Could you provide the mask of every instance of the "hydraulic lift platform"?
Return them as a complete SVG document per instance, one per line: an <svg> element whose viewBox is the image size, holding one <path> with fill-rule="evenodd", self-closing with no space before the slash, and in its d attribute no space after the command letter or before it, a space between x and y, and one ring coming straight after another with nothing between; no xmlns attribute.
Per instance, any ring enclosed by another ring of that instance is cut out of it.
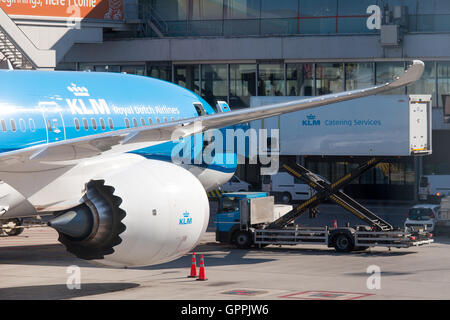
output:
<svg viewBox="0 0 450 320"><path fill-rule="evenodd" d="M383 160L383 158L378 158L374 157L349 173L334 183L330 183L297 163L283 164L284 169L295 178L299 178L316 191L315 194L303 203L294 208L294 209L268 225L266 229L277 229L285 226L309 210L311 217L315 217L318 211L317 206L321 203L329 199L367 223L376 231L388 231L393 230L393 226L376 215L368 209L344 193L341 189L348 185L354 180Z"/></svg>

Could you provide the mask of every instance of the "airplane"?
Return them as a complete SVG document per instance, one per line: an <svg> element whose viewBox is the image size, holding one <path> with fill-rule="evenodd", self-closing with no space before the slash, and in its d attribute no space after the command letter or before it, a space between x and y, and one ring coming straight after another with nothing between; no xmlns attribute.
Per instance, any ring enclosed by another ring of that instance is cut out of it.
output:
<svg viewBox="0 0 450 320"><path fill-rule="evenodd" d="M366 88L257 107L231 111L228 105L222 102L216 111L202 98L186 89L171 83L149 77L110 73L0 70L0 181L0 220L47 214L55 215L47 224L58 232L60 241L70 253L81 259L86 259L105 266L126 267L154 265L177 259L192 250L206 231L209 219L209 204L206 193L229 180L236 169L235 165L176 164L169 161L178 142L191 137L197 137L210 130L244 124L250 121L376 94L411 84L421 77L425 63L415 59L404 74L390 82Z"/></svg>

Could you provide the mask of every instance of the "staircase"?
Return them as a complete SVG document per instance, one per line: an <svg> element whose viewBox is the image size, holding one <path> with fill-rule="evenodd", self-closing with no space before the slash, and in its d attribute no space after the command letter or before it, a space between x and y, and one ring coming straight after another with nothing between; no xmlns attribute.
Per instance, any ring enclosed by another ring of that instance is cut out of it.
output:
<svg viewBox="0 0 450 320"><path fill-rule="evenodd" d="M141 34L145 37L152 36L152 30L159 38L165 37L168 33L168 25L164 19L153 9L151 3L148 1L140 1L139 5L141 6L139 11L141 16L142 23L140 29Z"/></svg>
<svg viewBox="0 0 450 320"><path fill-rule="evenodd" d="M0 52L3 54L4 58L8 59L11 63L14 69L33 69L32 64L28 61L17 47L9 40L4 32L0 28Z"/></svg>
<svg viewBox="0 0 450 320"><path fill-rule="evenodd" d="M56 65L56 56L54 50L43 50L36 48L34 44L31 41L22 31L9 17L0 7L0 52L3 57L9 60L12 65L15 69L34 69L53 70Z"/></svg>

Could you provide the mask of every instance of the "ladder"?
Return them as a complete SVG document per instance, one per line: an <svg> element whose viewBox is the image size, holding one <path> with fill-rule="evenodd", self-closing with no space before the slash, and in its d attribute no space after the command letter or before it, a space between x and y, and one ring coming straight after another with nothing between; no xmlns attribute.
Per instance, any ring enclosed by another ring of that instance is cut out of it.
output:
<svg viewBox="0 0 450 320"><path fill-rule="evenodd" d="M283 166L289 174L303 181L317 192L306 201L299 205L289 212L268 225L266 229L278 229L283 227L300 216L308 210L313 210L321 203L329 199L367 223L378 231L388 231L393 230L393 226L376 215L371 211L350 197L340 190L365 172L378 164L383 159L374 157L356 168L334 183L330 183L297 163L284 164Z"/></svg>

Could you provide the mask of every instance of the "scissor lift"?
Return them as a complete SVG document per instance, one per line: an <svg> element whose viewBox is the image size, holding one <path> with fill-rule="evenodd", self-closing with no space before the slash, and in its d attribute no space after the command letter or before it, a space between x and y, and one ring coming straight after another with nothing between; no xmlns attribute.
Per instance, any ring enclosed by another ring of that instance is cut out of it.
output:
<svg viewBox="0 0 450 320"><path fill-rule="evenodd" d="M297 163L285 164L283 166L289 174L303 181L316 191L314 195L285 215L268 225L266 229L276 229L284 227L292 221L300 216L308 210L315 212L318 205L323 202L329 199L367 223L375 230L380 231L386 231L393 230L393 226L379 217L359 203L340 190L364 173L378 164L383 159L379 158L372 158L355 169L336 182L332 184Z"/></svg>
<svg viewBox="0 0 450 320"><path fill-rule="evenodd" d="M324 244L342 252L365 249L369 247L377 246L402 248L407 247L424 245L433 242L430 234L421 230L394 230L393 226L344 193L341 189L383 160L383 158L374 157L349 173L334 183L330 183L297 163L284 164L283 166L291 175L302 180L317 192L309 199L278 219L265 226L252 229L255 244L260 246L270 244ZM333 201L368 224L370 226L338 227L321 227L315 228L309 227L289 226L289 224L309 210L311 215L317 214L317 205L329 199Z"/></svg>

